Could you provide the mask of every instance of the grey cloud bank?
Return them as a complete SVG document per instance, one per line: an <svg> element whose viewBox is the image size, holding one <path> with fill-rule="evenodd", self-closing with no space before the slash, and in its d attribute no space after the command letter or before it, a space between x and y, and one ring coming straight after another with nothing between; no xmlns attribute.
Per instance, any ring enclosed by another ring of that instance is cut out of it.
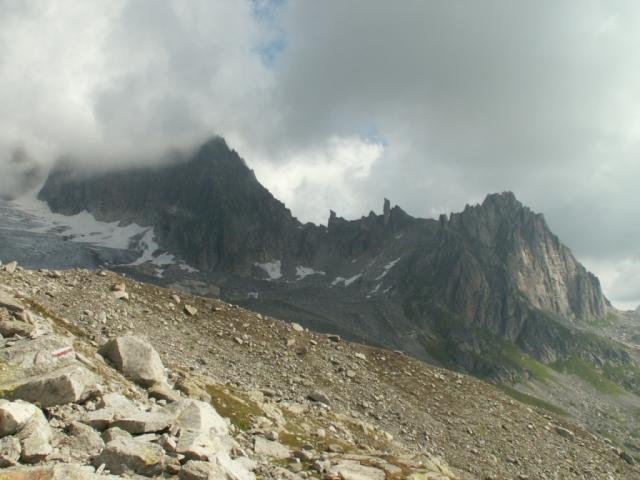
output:
<svg viewBox="0 0 640 480"><path fill-rule="evenodd" d="M16 168L11 155L20 147L37 163L47 165L62 154L96 165L152 161L173 148L188 149L212 134L222 134L247 160L262 181L302 219L325 222L329 207L349 218L380 208L385 195L416 216L434 216L482 199L487 192L510 190L535 210L543 212L552 228L604 282L606 292L618 306L630 307L640 303L640 227L637 221L640 123L640 7L635 2L555 1L424 2L408 0L400 3L369 0L307 2L231 1L34 1L0 0L0 176L4 179Z"/></svg>

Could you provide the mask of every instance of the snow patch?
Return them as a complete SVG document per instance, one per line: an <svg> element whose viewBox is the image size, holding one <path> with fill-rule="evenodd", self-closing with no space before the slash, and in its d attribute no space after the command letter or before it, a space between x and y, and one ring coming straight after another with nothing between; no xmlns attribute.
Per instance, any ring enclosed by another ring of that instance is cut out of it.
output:
<svg viewBox="0 0 640 480"><path fill-rule="evenodd" d="M360 273L348 278L341 277L337 277L332 281L331 286L335 286L341 283L345 286L349 286L350 285L360 278L363 275Z"/></svg>
<svg viewBox="0 0 640 480"><path fill-rule="evenodd" d="M276 261L261 264L256 262L254 265L262 269L268 276L269 281L280 279L282 277L281 268L281 260L274 260Z"/></svg>
<svg viewBox="0 0 640 480"><path fill-rule="evenodd" d="M34 195L22 197L12 202L17 207L26 213L33 216L38 226L32 227L28 230L37 233L49 233L56 232L76 242L93 244L99 246L116 249L129 249L134 238L147 232L150 227L143 227L134 223L124 226L120 225L120 222L105 222L97 221L93 215L86 211L70 216L54 213L50 209L46 203L38 199Z"/></svg>
<svg viewBox="0 0 640 480"><path fill-rule="evenodd" d="M398 257L398 258L392 261L383 267L383 272L374 280L380 280L384 278L389 272L397 263L401 258L402 257Z"/></svg>
<svg viewBox="0 0 640 480"><path fill-rule="evenodd" d="M314 270L314 269L302 266L297 266L296 269L296 276L298 280L301 280L308 276L313 275L325 275L325 272L321 271Z"/></svg>
<svg viewBox="0 0 640 480"><path fill-rule="evenodd" d="M200 271L197 268L193 267L186 263L182 262L178 263L178 265L180 269L189 273L196 273Z"/></svg>
<svg viewBox="0 0 640 480"><path fill-rule="evenodd" d="M348 279L344 280L344 285L347 286L348 286L357 280L362 276L362 274L358 274Z"/></svg>
<svg viewBox="0 0 640 480"><path fill-rule="evenodd" d="M139 266L148 262L156 267L156 276L163 277L163 268L174 265L191 273L199 271L177 259L174 255L162 251L155 239L155 232L153 227L143 226L133 223L123 226L119 221L111 222L104 222L96 220L92 214L86 211L70 216L59 214L52 212L47 203L36 198L35 191L16 200L11 203L20 210L31 217L33 225L26 229L35 233L56 233L74 242L90 244L107 248L122 250L133 250L141 255L133 262L122 266Z"/></svg>

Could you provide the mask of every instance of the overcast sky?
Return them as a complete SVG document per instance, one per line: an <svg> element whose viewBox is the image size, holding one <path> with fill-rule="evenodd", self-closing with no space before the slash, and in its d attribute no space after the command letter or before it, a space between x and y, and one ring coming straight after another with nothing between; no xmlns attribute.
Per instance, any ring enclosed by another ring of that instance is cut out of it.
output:
<svg viewBox="0 0 640 480"><path fill-rule="evenodd" d="M603 282L606 294L621 308L640 305L640 188L640 3L633 1L531 1L325 0L319 1L161 0L0 0L0 190L11 182L7 169L15 169L15 151L46 166L62 154L96 165L153 161L169 148L191 148L213 134L222 134L256 171L258 178L302 220L326 222L329 208L350 219L381 209L384 195L415 216L435 216L481 200L489 192L512 190L522 202L545 214L552 229Z"/></svg>

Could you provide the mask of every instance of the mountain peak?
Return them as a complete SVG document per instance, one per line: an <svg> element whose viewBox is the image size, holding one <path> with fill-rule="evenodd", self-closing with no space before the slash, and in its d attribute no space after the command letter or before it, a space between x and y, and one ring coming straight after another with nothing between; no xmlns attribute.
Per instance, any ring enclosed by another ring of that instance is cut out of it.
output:
<svg viewBox="0 0 640 480"><path fill-rule="evenodd" d="M513 192L509 191L504 191L504 192L488 194L485 198L482 204L483 207L492 206L500 207L505 208L523 208L523 204L518 200Z"/></svg>

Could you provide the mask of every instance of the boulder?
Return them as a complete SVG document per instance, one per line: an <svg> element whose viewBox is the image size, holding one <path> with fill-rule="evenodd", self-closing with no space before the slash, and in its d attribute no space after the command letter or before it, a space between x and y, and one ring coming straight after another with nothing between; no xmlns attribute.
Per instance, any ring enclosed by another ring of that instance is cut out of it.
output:
<svg viewBox="0 0 640 480"><path fill-rule="evenodd" d="M115 427L111 427L102 433L102 438L105 443L108 443L117 438L125 438L129 439L132 438L131 434L119 428Z"/></svg>
<svg viewBox="0 0 640 480"><path fill-rule="evenodd" d="M104 408L93 411L89 411L85 413L81 419L83 423L97 430L102 431L110 426L114 419L114 414L113 410Z"/></svg>
<svg viewBox="0 0 640 480"><path fill-rule="evenodd" d="M148 476L160 475L163 471L166 459L164 450L159 445L138 440L131 438L117 437L108 443L99 455L93 459L96 467L105 464L107 470L114 474L119 475L127 473L138 474Z"/></svg>
<svg viewBox="0 0 640 480"><path fill-rule="evenodd" d="M178 478L181 480L254 480L255 476L244 467L241 463L231 459L225 452L217 455L209 462L190 460L182 467Z"/></svg>
<svg viewBox="0 0 640 480"><path fill-rule="evenodd" d="M560 426L555 426L554 428L556 432L557 433L561 436L567 439L572 440L575 436L575 435L572 431Z"/></svg>
<svg viewBox="0 0 640 480"><path fill-rule="evenodd" d="M117 369L137 383L143 386L147 387L157 383L166 382L164 367L159 355L156 351L146 340L141 337L135 336L123 336L111 340L103 346L100 353L113 362Z"/></svg>
<svg viewBox="0 0 640 480"><path fill-rule="evenodd" d="M13 436L8 436L0 439L0 468L5 468L13 466L17 464L21 454L21 446L17 437Z"/></svg>
<svg viewBox="0 0 640 480"><path fill-rule="evenodd" d="M117 427L127 432L135 435L140 434L156 432L160 432L168 428L174 417L163 412L137 412L134 414L117 418L112 424L112 426Z"/></svg>
<svg viewBox="0 0 640 480"><path fill-rule="evenodd" d="M82 423L75 421L70 424L68 428L69 438L69 447L74 453L76 458L84 460L88 459L100 453L100 451L104 448L105 444L99 433L92 428Z"/></svg>
<svg viewBox="0 0 640 480"><path fill-rule="evenodd" d="M130 298L130 296L128 292L122 291L114 291L112 294L115 299L117 300L121 300L128 301Z"/></svg>
<svg viewBox="0 0 640 480"><path fill-rule="evenodd" d="M327 405L331 404L330 403L328 398L327 395L320 391L314 391L310 393L309 392L308 397L309 399L315 402L320 403Z"/></svg>
<svg viewBox="0 0 640 480"><path fill-rule="evenodd" d="M328 469L327 475L331 478L338 478L342 480L385 480L386 474L381 470L377 468L362 465L356 461L344 460Z"/></svg>
<svg viewBox="0 0 640 480"><path fill-rule="evenodd" d="M229 430L226 422L211 405L202 401L190 399L186 399L166 407L175 412L176 416L175 425L182 430L188 430L217 435L227 435Z"/></svg>
<svg viewBox="0 0 640 480"><path fill-rule="evenodd" d="M0 438L9 435L13 435L19 432L28 422L32 418L36 415L39 409L33 404L20 400L12 402L5 399L0 399Z"/></svg>
<svg viewBox="0 0 640 480"><path fill-rule="evenodd" d="M212 435L208 433L187 430L181 432L175 449L178 454L184 455L186 459L197 460L209 460L217 454L221 452L229 452L232 447L232 441L230 437Z"/></svg>
<svg viewBox="0 0 640 480"><path fill-rule="evenodd" d="M262 437L256 437L254 441L254 449L255 453L261 455L277 459L287 459L291 457L291 453L288 447L278 442L268 440Z"/></svg>
<svg viewBox="0 0 640 480"><path fill-rule="evenodd" d="M36 402L42 407L46 407L78 402L86 398L91 392L96 383L95 375L81 365L76 364L64 367L47 374L29 377L14 385L8 393L11 398L25 400L31 402Z"/></svg>
<svg viewBox="0 0 640 480"><path fill-rule="evenodd" d="M183 309L186 314L190 316L194 316L198 313L198 309L196 307L186 304L185 304Z"/></svg>
<svg viewBox="0 0 640 480"><path fill-rule="evenodd" d="M4 265L4 269L6 272L11 274L14 273L18 265L16 261L12 261Z"/></svg>
<svg viewBox="0 0 640 480"><path fill-rule="evenodd" d="M10 311L15 312L21 312L25 310L25 308L23 304L5 291L0 288L0 306Z"/></svg>
<svg viewBox="0 0 640 480"><path fill-rule="evenodd" d="M0 334L4 337L11 337L15 335L18 335L22 337L30 337L35 333L36 329L35 325L26 323L21 321L13 320L2 320L0 323Z"/></svg>
<svg viewBox="0 0 640 480"><path fill-rule="evenodd" d="M37 463L43 460L54 451L51 445L52 433L51 429L42 411L38 410L29 420L19 433L18 436L21 446L21 463Z"/></svg>
<svg viewBox="0 0 640 480"><path fill-rule="evenodd" d="M158 383L148 388L148 393L149 397L154 398L158 400L163 400L169 403L180 401L182 398L179 392L171 388L168 384L164 383Z"/></svg>
<svg viewBox="0 0 640 480"><path fill-rule="evenodd" d="M110 392L101 396L96 406L101 409L106 409L112 411L117 418L135 414L139 411L138 407L129 399L123 395L115 392Z"/></svg>

